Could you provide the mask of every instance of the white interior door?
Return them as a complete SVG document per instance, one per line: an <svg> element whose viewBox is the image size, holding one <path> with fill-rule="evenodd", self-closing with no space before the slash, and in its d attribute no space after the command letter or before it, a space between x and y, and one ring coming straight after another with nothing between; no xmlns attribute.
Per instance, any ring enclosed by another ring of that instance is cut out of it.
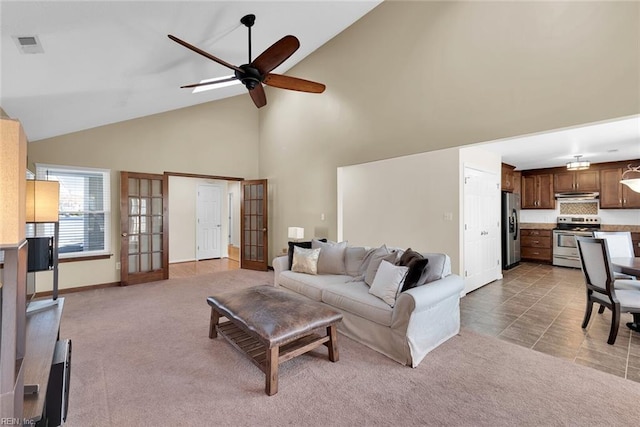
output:
<svg viewBox="0 0 640 427"><path fill-rule="evenodd" d="M196 233L197 237L196 258L198 260L204 259L221 258L221 189L218 185L203 184L199 184L197 190L197 217L196 221L197 229Z"/></svg>
<svg viewBox="0 0 640 427"><path fill-rule="evenodd" d="M500 274L500 182L496 174L465 167L464 174L464 269L465 294L499 278Z"/></svg>

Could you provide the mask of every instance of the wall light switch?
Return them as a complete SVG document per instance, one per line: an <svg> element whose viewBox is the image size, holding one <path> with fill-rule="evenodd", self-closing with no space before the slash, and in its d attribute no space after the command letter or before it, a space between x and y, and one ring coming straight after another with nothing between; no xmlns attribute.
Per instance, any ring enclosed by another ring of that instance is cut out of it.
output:
<svg viewBox="0 0 640 427"><path fill-rule="evenodd" d="M325 219L325 214L323 213L321 213L320 218L323 222Z"/></svg>
<svg viewBox="0 0 640 427"><path fill-rule="evenodd" d="M115 268L117 269L115 270L120 270L121 268L121 264L120 262L116 262Z"/></svg>
<svg viewBox="0 0 640 427"><path fill-rule="evenodd" d="M453 221L453 214L450 212L445 212L443 215L443 219L446 221Z"/></svg>

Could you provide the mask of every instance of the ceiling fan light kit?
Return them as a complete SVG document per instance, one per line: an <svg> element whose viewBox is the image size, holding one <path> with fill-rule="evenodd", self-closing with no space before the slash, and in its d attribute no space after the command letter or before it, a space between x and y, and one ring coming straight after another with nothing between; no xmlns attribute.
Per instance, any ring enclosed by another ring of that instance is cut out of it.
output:
<svg viewBox="0 0 640 427"><path fill-rule="evenodd" d="M167 35L171 40L221 65L234 70L234 75L227 78L218 79L182 86L180 88L196 88L207 85L230 82L238 80L247 88L256 107L261 108L267 103L263 85L285 89L311 93L321 93L326 89L324 84L289 76L271 73L271 71L288 59L301 45L295 36L288 35L273 44L252 61L251 56L251 28L255 22L255 15L249 14L241 18L240 22L248 28L248 63L236 66L226 62L172 35Z"/></svg>
<svg viewBox="0 0 640 427"><path fill-rule="evenodd" d="M583 156L579 155L575 155L576 160L571 162L567 163L566 168L567 166L567 170L584 170L589 169L590 165L590 161L581 160L579 159Z"/></svg>

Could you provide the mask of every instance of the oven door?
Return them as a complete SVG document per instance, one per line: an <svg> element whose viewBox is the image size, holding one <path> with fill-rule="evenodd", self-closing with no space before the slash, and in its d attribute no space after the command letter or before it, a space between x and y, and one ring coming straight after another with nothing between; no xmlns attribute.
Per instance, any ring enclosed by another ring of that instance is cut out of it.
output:
<svg viewBox="0 0 640 427"><path fill-rule="evenodd" d="M591 233L586 232L555 230L553 232L553 264L556 265L577 268L581 268L575 236L591 236Z"/></svg>

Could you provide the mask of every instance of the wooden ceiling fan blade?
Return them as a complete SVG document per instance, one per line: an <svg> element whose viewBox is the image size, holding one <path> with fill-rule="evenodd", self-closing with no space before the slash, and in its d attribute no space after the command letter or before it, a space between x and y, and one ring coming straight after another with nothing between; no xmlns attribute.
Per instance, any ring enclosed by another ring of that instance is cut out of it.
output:
<svg viewBox="0 0 640 427"><path fill-rule="evenodd" d="M300 44L297 38L291 35L287 35L269 47L252 62L251 65L258 69L261 74L266 74L277 67L294 53L299 48Z"/></svg>
<svg viewBox="0 0 640 427"><path fill-rule="evenodd" d="M233 76L235 77L230 77L225 79L221 79L212 81L198 83L181 86L179 87L182 88L192 88L209 85L228 82L232 81L237 80L237 77Z"/></svg>
<svg viewBox="0 0 640 427"><path fill-rule="evenodd" d="M270 73L264 78L263 83L269 86L285 89L305 92L314 93L323 93L326 87L324 84L289 76Z"/></svg>
<svg viewBox="0 0 640 427"><path fill-rule="evenodd" d="M258 83L253 89L249 90L249 93L253 101L257 108L261 108L267 104L266 95L264 89L262 85Z"/></svg>
<svg viewBox="0 0 640 427"><path fill-rule="evenodd" d="M236 66L231 64L208 53L170 34L167 36L172 40L181 45L221 65L239 72L243 72L243 70Z"/></svg>

